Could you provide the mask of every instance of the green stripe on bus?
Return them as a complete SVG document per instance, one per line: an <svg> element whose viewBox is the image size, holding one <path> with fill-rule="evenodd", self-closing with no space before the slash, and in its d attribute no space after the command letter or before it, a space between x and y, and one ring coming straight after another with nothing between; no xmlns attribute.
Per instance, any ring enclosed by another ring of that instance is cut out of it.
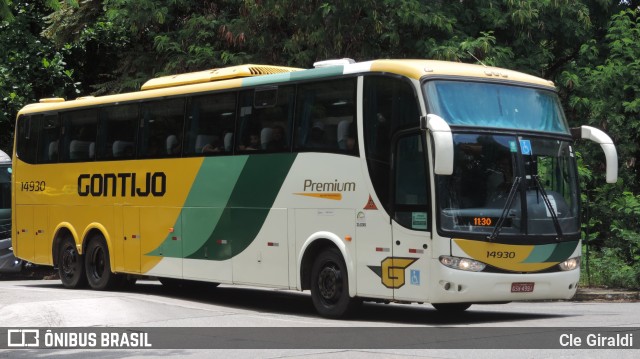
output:
<svg viewBox="0 0 640 359"><path fill-rule="evenodd" d="M180 234L174 232L168 236L159 247L147 254L154 256L161 255L167 257L183 257L183 253L192 253L196 251L204 244L222 216L222 210L226 207L233 190L244 168L249 156L230 156L226 157L205 158L194 180L188 196L183 206L184 208L173 227L177 230L181 228ZM172 237L176 235L184 236L186 232L188 240L182 240L182 247L171 245ZM180 224L184 225L183 229Z"/></svg>
<svg viewBox="0 0 640 359"><path fill-rule="evenodd" d="M577 247L580 241L572 241L570 242L563 242L558 244L554 251L550 256L547 261L550 262L561 262L567 260L573 253Z"/></svg>
<svg viewBox="0 0 640 359"><path fill-rule="evenodd" d="M522 263L533 263L556 262L560 262L566 260L574 251L578 244L576 240L569 242L565 242L556 244L536 245L530 254Z"/></svg>
<svg viewBox="0 0 640 359"><path fill-rule="evenodd" d="M242 87L253 86L257 86L277 83L290 81L291 77L291 73L283 73L281 74L277 74L261 76L252 77L244 78L242 81Z"/></svg>
<svg viewBox="0 0 640 359"><path fill-rule="evenodd" d="M330 66L326 67L290 73L292 81L304 80L313 79L324 77L338 76L342 75L344 70L344 66Z"/></svg>
<svg viewBox="0 0 640 359"><path fill-rule="evenodd" d="M185 252L186 258L195 259L226 260L240 253L250 245L256 237L262 227L273 204L296 157L296 154L265 154L261 155L250 156L234 188L228 203L215 227L204 244L193 253ZM286 229L283 229L283 235L286 235Z"/></svg>
<svg viewBox="0 0 640 359"><path fill-rule="evenodd" d="M294 81L314 79L325 77L329 77L342 75L344 70L344 66L331 66L329 67L286 73L262 76L250 77L242 79L242 85L243 87L264 85L290 81Z"/></svg>
<svg viewBox="0 0 640 359"><path fill-rule="evenodd" d="M522 263L540 263L547 262L547 260L556 248L557 244L548 244L544 245L535 245L533 249L529 255Z"/></svg>

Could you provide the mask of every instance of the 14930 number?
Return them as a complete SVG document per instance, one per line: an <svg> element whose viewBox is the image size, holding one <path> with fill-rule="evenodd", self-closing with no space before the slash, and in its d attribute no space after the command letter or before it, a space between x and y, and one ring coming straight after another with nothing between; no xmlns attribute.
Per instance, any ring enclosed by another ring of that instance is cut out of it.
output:
<svg viewBox="0 0 640 359"><path fill-rule="evenodd" d="M487 255L486 258L487 258L510 259L515 258L516 253L511 251L487 251Z"/></svg>
<svg viewBox="0 0 640 359"><path fill-rule="evenodd" d="M22 182L21 187L21 191L36 192L40 192L45 191L46 185L45 181L25 181L27 182Z"/></svg>

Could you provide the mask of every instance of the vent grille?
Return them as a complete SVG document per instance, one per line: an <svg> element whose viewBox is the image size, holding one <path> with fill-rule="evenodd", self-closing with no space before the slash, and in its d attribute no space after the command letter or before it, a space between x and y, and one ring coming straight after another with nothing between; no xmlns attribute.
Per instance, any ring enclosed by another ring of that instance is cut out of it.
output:
<svg viewBox="0 0 640 359"><path fill-rule="evenodd" d="M277 74L283 73L292 72L291 68L272 67L262 66L253 66L249 68L250 73L254 76Z"/></svg>
<svg viewBox="0 0 640 359"><path fill-rule="evenodd" d="M286 73L303 70L304 69L285 67L262 65L242 65L232 67L208 70L204 71L156 78L148 81L140 88L143 90L147 90L164 88L187 85L211 82L238 78Z"/></svg>

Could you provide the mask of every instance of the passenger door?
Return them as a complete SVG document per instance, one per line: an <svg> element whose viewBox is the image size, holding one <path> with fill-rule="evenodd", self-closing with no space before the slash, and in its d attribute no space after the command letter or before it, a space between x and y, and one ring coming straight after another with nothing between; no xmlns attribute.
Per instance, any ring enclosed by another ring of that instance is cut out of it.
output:
<svg viewBox="0 0 640 359"><path fill-rule="evenodd" d="M394 296L395 300L428 301L427 280L430 254L431 222L429 213L430 205L430 193L423 139L419 130L400 131L393 141L394 155L392 161L392 192L391 197L393 201L391 208L393 217L392 224L392 259L382 265L382 271L393 280Z"/></svg>

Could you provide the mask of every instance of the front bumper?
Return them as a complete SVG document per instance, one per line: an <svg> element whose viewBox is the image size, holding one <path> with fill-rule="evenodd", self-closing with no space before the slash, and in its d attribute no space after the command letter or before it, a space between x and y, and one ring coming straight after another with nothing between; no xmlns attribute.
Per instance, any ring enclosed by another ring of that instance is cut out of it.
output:
<svg viewBox="0 0 640 359"><path fill-rule="evenodd" d="M576 294L580 273L579 269L564 272L544 273L517 273L509 274L501 273L469 272L447 268L437 263L439 275L433 276L435 283L432 283L432 289L430 299L431 303L451 303L462 302L471 303L539 300L570 299ZM512 292L512 283L534 283L533 292Z"/></svg>

